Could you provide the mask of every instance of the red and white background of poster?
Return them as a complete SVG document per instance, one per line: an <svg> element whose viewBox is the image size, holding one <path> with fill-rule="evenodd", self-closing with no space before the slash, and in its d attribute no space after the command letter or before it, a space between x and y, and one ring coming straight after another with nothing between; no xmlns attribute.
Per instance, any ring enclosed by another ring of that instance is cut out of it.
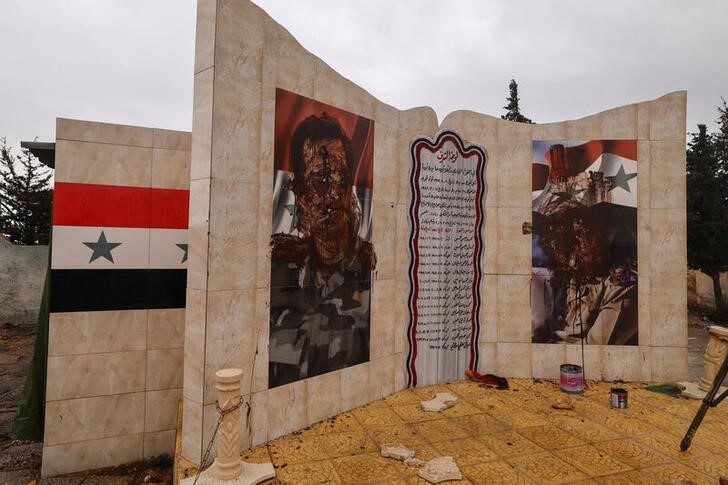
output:
<svg viewBox="0 0 728 485"><path fill-rule="evenodd" d="M442 131L433 142L426 138L417 138L411 145L412 168L410 178L412 197L409 214L411 225L410 250L410 280L407 369L409 386L426 385L462 379L466 369L476 370L478 361L479 311L481 302L480 285L482 274L480 263L483 246L481 235L485 220L484 204L486 191L485 176L486 155L483 149L476 146L465 147L459 135L450 131Z"/></svg>

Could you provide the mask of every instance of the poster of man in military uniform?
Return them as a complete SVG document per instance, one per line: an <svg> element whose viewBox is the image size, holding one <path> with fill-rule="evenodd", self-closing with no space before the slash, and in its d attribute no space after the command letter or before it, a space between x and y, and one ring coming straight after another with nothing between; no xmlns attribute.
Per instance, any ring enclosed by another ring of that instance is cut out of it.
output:
<svg viewBox="0 0 728 485"><path fill-rule="evenodd" d="M371 120L278 88L276 98L273 227L271 239L271 276L269 388L369 361L369 352L371 272L377 263L371 240L371 221L374 124Z"/></svg>

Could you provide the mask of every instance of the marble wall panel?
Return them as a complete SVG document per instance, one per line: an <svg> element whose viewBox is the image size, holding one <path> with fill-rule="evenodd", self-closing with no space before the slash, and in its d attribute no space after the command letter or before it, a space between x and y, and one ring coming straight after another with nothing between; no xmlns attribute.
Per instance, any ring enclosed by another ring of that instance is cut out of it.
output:
<svg viewBox="0 0 728 485"><path fill-rule="evenodd" d="M176 348L182 348L184 345L185 308L177 309L160 309L148 310L147 337L147 348L151 350L157 349Z"/></svg>
<svg viewBox="0 0 728 485"><path fill-rule="evenodd" d="M493 160L493 164L498 172L498 186L497 190L498 200L498 207L503 208L512 207L531 208L531 189L530 184L524 184L524 181L530 181L532 176L532 146L530 140L500 140L494 146L498 158Z"/></svg>
<svg viewBox="0 0 728 485"><path fill-rule="evenodd" d="M498 369L497 364L497 342L483 342L482 340L478 343L479 353L479 359L477 368L478 372L485 374L486 373L496 373Z"/></svg>
<svg viewBox="0 0 728 485"><path fill-rule="evenodd" d="M138 392L144 391L145 375L145 351L128 351L126 352L109 352L101 354L86 354L48 357L46 397L47 401L53 401L86 397Z"/></svg>
<svg viewBox="0 0 728 485"><path fill-rule="evenodd" d="M652 348L648 346L643 346L641 345L637 348L639 349L640 381L647 382L652 382L652 354L651 352Z"/></svg>
<svg viewBox="0 0 728 485"><path fill-rule="evenodd" d="M663 96L650 102L650 140L669 140L685 142L687 91L677 91Z"/></svg>
<svg viewBox="0 0 728 485"><path fill-rule="evenodd" d="M566 346L559 344L533 344L531 349L532 377L546 379L560 379L560 365L566 363Z"/></svg>
<svg viewBox="0 0 728 485"><path fill-rule="evenodd" d="M271 389L268 392L268 439L273 439L304 427L308 425L308 421L307 412L308 408L307 399L307 380L304 380ZM344 408L344 401L342 400L342 411ZM359 366L355 366L348 369L354 369ZM342 375L342 384L344 376Z"/></svg>
<svg viewBox="0 0 728 485"><path fill-rule="evenodd" d="M143 437L141 433L132 434L88 441L55 445L43 445L43 461L41 471L41 476L45 477L85 470L107 467L122 463L126 463L142 459Z"/></svg>
<svg viewBox="0 0 728 485"><path fill-rule="evenodd" d="M59 163L55 170L55 182L61 182L130 186L139 187L149 187L151 182L152 147L145 147L64 140L56 140L56 159L73 161L70 163Z"/></svg>
<svg viewBox="0 0 728 485"><path fill-rule="evenodd" d="M603 118L603 113L599 113L581 118L577 120L571 120L565 121L566 127L566 140L586 140L599 139L603 136L601 130Z"/></svg>
<svg viewBox="0 0 728 485"><path fill-rule="evenodd" d="M498 274L498 266L508 262L499 257L498 249L499 245L499 214L500 210L496 207L486 207L485 215L485 219L481 235L481 239L483 244L483 250L481 258L481 266L483 274Z"/></svg>
<svg viewBox="0 0 728 485"><path fill-rule="evenodd" d="M256 289L255 312L255 321L254 319L256 344L254 361L253 362L253 379L251 392L255 393L266 390L268 387L269 340L270 336L270 330L269 326L270 318L270 291L268 288ZM247 388L244 388L244 392L248 392Z"/></svg>
<svg viewBox="0 0 728 485"><path fill-rule="evenodd" d="M650 141L650 175L649 191L651 208L672 209L670 208L684 209L686 202L686 179L685 175L686 153L684 140L673 140L669 141Z"/></svg>
<svg viewBox="0 0 728 485"><path fill-rule="evenodd" d="M530 283L530 275L499 275L497 290L498 342L531 342ZM530 355L527 363L530 370Z"/></svg>
<svg viewBox="0 0 728 485"><path fill-rule="evenodd" d="M250 217L250 213L257 213L259 188L257 184L242 183L224 179L212 179L211 192L218 195L211 198L209 246L208 291L226 290L252 289L256 287L257 237L257 218Z"/></svg>
<svg viewBox="0 0 728 485"><path fill-rule="evenodd" d="M406 353L397 353L392 357L394 360L394 387L393 392L398 392L406 388L407 384L406 365Z"/></svg>
<svg viewBox="0 0 728 485"><path fill-rule="evenodd" d="M370 359L373 360L381 357L390 355L394 353L394 337L395 320L397 316L396 285L396 280L392 279L380 279L372 282L370 306Z"/></svg>
<svg viewBox="0 0 728 485"><path fill-rule="evenodd" d="M582 355L582 346L577 344L566 344L566 361L563 363L575 364L583 367L584 375L585 379L592 380L602 380L602 368L603 352L604 346L598 345L583 345L583 358Z"/></svg>
<svg viewBox="0 0 728 485"><path fill-rule="evenodd" d="M403 171L392 157L397 153L397 150L399 132L398 127L379 123L376 119L374 125L375 138L374 139L374 163L373 196L375 202L392 203L398 201L398 191L400 188L400 182L399 177L403 175Z"/></svg>
<svg viewBox="0 0 728 485"><path fill-rule="evenodd" d="M316 62L312 62L311 56L290 33L276 25L274 27L277 31L277 49L275 55L276 61L275 65L276 73L275 78L277 87L308 97L313 97L316 72Z"/></svg>
<svg viewBox="0 0 728 485"><path fill-rule="evenodd" d="M667 285L663 287L660 283L660 279L653 279L653 284L650 290L650 320L651 324L650 335L650 342L652 346L667 347L678 347L686 345L687 339L687 300L686 277L682 277L681 285Z"/></svg>
<svg viewBox="0 0 728 485"><path fill-rule="evenodd" d="M638 282L638 345L649 345L651 342L651 331L652 327L651 312L651 277L640 274Z"/></svg>
<svg viewBox="0 0 728 485"><path fill-rule="evenodd" d="M48 356L74 355L94 353L132 351L146 349L147 315L147 310L125 311L85 312L55 313L50 314Z"/></svg>
<svg viewBox="0 0 728 485"><path fill-rule="evenodd" d="M674 382L687 379L689 374L688 369L688 361L687 357L688 351L687 346L679 347L651 347L650 353L651 355L651 373L650 380L654 382Z"/></svg>
<svg viewBox="0 0 728 485"><path fill-rule="evenodd" d="M556 122L554 123L538 124L533 127L533 140L564 140L567 138L566 131L566 122Z"/></svg>
<svg viewBox="0 0 728 485"><path fill-rule="evenodd" d="M498 282L499 276L492 274L485 274L481 284L481 301L480 314L481 328L479 338L480 342L496 342L498 339L498 304L499 300L498 295Z"/></svg>
<svg viewBox="0 0 728 485"><path fill-rule="evenodd" d="M201 401L194 401L186 397L187 389L183 389L183 431L181 443L181 452L182 456L197 463L202 460L202 405Z"/></svg>
<svg viewBox="0 0 728 485"><path fill-rule="evenodd" d="M150 391L146 393L146 398L144 428L145 433L176 429L178 401L182 399L182 388L164 390Z"/></svg>
<svg viewBox="0 0 728 485"><path fill-rule="evenodd" d="M341 375L340 379L341 387L341 411L344 412L363 405L370 402L369 396L370 396L369 368L370 362L365 363L343 369L340 371Z"/></svg>
<svg viewBox="0 0 728 485"><path fill-rule="evenodd" d="M437 115L431 107L419 107L400 112L400 118L399 133L396 151L392 155L387 163L394 163L398 171L397 179L399 184L397 195L399 203L409 204L411 200L410 175L412 164L410 153L410 145L417 137L424 136L434 140L438 131Z"/></svg>
<svg viewBox="0 0 728 485"><path fill-rule="evenodd" d="M605 346L602 362L602 379L608 381L617 381L634 382L640 380L641 374L640 352L639 347L633 346Z"/></svg>
<svg viewBox="0 0 728 485"><path fill-rule="evenodd" d="M637 127L638 123L638 109L637 104L632 104L612 109L604 113L601 117L600 138L605 139L636 139L638 131Z"/></svg>
<svg viewBox="0 0 728 485"><path fill-rule="evenodd" d="M143 432L144 418L145 393L135 393L46 402L44 445L46 446L141 433Z"/></svg>
<svg viewBox="0 0 728 485"><path fill-rule="evenodd" d="M242 392L247 395L251 389L257 340L255 322L251 316L255 315L255 306L256 290L246 290L212 291L208 292L205 360L204 395L203 403L207 405L215 402L217 398L217 392L214 387L216 382L215 373L221 369L230 368L238 368L243 369L243 375L241 383Z"/></svg>
<svg viewBox="0 0 728 485"><path fill-rule="evenodd" d="M143 436L143 458L148 459L163 454L174 456L175 448L176 429L170 429L170 430L151 432L145 432Z"/></svg>
<svg viewBox="0 0 728 485"><path fill-rule="evenodd" d="M151 186L157 188L161 188L183 190L189 190L190 174L190 150L178 150L159 148L152 148L152 165Z"/></svg>
<svg viewBox="0 0 728 485"><path fill-rule="evenodd" d="M399 255L396 247L397 241L397 222L398 216L397 212L398 206L393 202L387 202L383 203L374 201L373 218L376 222L373 226L373 235L372 242L376 254L377 262L376 268L372 274L372 280L391 279L395 277L396 259Z"/></svg>
<svg viewBox="0 0 728 485"><path fill-rule="evenodd" d="M213 66L214 60L215 36L217 13L217 0L198 0L197 5L196 32L195 52L194 73L196 74Z"/></svg>
<svg viewBox="0 0 728 485"><path fill-rule="evenodd" d="M407 327L409 323L410 315L408 303L409 295L411 289L411 285L408 279L402 278L396 280L396 296L394 302L396 309L396 317L393 323L394 353L398 354L406 351L407 347Z"/></svg>
<svg viewBox="0 0 728 485"><path fill-rule="evenodd" d="M531 377L532 372L531 357L531 343L501 342L496 342L496 375L518 378L524 378ZM481 365L484 369L487 365L485 360Z"/></svg>
<svg viewBox="0 0 728 485"><path fill-rule="evenodd" d="M258 7L251 2L242 2L235 0L220 0L218 4L216 28L215 56L214 63L218 74L234 73L240 79L248 79L262 82L263 46L264 42L263 29L265 13Z"/></svg>
<svg viewBox="0 0 728 485"><path fill-rule="evenodd" d="M394 392L394 373L395 365L400 365L403 363L393 354L389 354L378 359L374 359L370 362L369 369L369 379L371 391L370 400L375 400L382 399Z"/></svg>
<svg viewBox="0 0 728 485"><path fill-rule="evenodd" d="M169 349L151 350L147 351L146 366L146 390L158 390L180 388L183 384L183 372L184 350L180 348L175 349Z"/></svg>
<svg viewBox="0 0 728 485"><path fill-rule="evenodd" d="M507 207L498 209L498 242L496 271L501 275L530 275L532 266L531 253L532 235L523 233L523 223L531 223L531 207L514 208Z"/></svg>
<svg viewBox="0 0 728 485"><path fill-rule="evenodd" d="M184 397L194 402L201 403L203 398L205 355L206 300L206 291L200 290L188 289L186 295L187 305L185 319L185 338L183 356L183 383Z"/></svg>
<svg viewBox="0 0 728 485"><path fill-rule="evenodd" d="M258 235L257 267L256 288L270 288L270 266L271 262L270 239L272 231L273 197L274 149L275 93L275 87L263 86L261 117L260 153L258 165L259 203L259 211L257 235Z"/></svg>
<svg viewBox="0 0 728 485"><path fill-rule="evenodd" d="M652 289L653 293L659 286L664 291L686 291L685 280L687 268L686 243L686 214L684 209L652 209L650 213L650 275L652 279Z"/></svg>
<svg viewBox="0 0 728 485"><path fill-rule="evenodd" d="M524 142L529 142L532 138L534 124L520 123L500 120L496 126L496 136L499 141L514 140L518 140Z"/></svg>
<svg viewBox="0 0 728 485"><path fill-rule="evenodd" d="M449 129L457 132L464 138L466 146L473 143L479 143L472 140L493 140L497 139L497 126L502 122L499 118L467 110L457 110L446 115L440 126L443 129Z"/></svg>
<svg viewBox="0 0 728 485"><path fill-rule="evenodd" d="M236 72L221 72L216 68L213 99L214 109L212 122L213 136L211 173L213 178L218 178L229 182L259 184L259 171L262 100L262 85L258 82L241 79Z"/></svg>
<svg viewBox="0 0 728 485"><path fill-rule="evenodd" d="M196 74L194 78L194 91L191 145L190 179L193 180L211 177L212 135L213 100L214 82L214 68L210 67ZM203 0L206 2L214 0Z"/></svg>
<svg viewBox="0 0 728 485"><path fill-rule="evenodd" d="M329 104L370 119L374 119L376 100L365 90L342 76L324 63L316 61L315 65L314 98L324 103Z"/></svg>
<svg viewBox="0 0 728 485"><path fill-rule="evenodd" d="M153 147L153 129L142 127L95 122L62 118L56 118L56 140L67 140L116 145L127 145L141 147Z"/></svg>
<svg viewBox="0 0 728 485"><path fill-rule="evenodd" d="M191 147L191 132L153 128L153 147L157 148L173 150L180 150L189 152Z"/></svg>
<svg viewBox="0 0 728 485"><path fill-rule="evenodd" d="M250 415L250 423L242 435L249 437L245 439L250 442L249 446L253 447L268 441L268 391L254 393L250 398L250 404L251 408Z"/></svg>
<svg viewBox="0 0 728 485"><path fill-rule="evenodd" d="M337 414L340 412L340 394L341 386L340 382L341 372L332 372L308 379L306 387L307 393L307 420L309 425L321 421Z"/></svg>
<svg viewBox="0 0 728 485"><path fill-rule="evenodd" d="M642 102L638 103L637 114L637 138L641 141L650 139L650 118L651 114L650 110L651 102Z"/></svg>
<svg viewBox="0 0 728 485"><path fill-rule="evenodd" d="M649 276L651 272L650 257L650 177L652 161L650 154L650 141L639 141L638 142L637 192L638 202L637 222L638 232L638 272L640 276Z"/></svg>

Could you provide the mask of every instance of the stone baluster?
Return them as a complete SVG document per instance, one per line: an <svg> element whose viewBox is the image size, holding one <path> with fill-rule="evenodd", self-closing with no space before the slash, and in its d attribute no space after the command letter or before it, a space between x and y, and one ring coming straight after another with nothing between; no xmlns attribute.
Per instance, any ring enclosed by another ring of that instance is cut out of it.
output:
<svg viewBox="0 0 728 485"><path fill-rule="evenodd" d="M241 408L239 407L233 411L225 415L219 429L217 439L217 454L213 474L219 480L233 480L242 474L242 465L240 455L240 422ZM237 405L239 401L242 375L242 369L224 369L216 372L218 396L218 405L223 411Z"/></svg>
<svg viewBox="0 0 728 485"><path fill-rule="evenodd" d="M703 375L698 384L699 388L704 391L709 391L712 385L718 370L728 354L728 328L716 326L709 326L710 338L705 351L704 358Z"/></svg>

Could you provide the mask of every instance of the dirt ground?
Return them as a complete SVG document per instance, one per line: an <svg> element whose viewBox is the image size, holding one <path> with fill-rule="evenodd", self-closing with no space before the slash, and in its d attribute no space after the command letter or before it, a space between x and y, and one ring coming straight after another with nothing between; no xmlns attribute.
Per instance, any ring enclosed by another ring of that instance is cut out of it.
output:
<svg viewBox="0 0 728 485"><path fill-rule="evenodd" d="M152 462L138 462L124 466L48 479L40 479L40 473L42 450L42 442L35 442L11 440L8 435L10 425L15 415L19 398L24 384L35 341L35 325L18 325L10 323L0 324L0 484L25 484L33 480L40 484L75 485L145 483L171 483L172 469L171 460L159 459ZM705 326L713 323L699 314L690 312L688 329L689 365L690 381L697 381L702 374L703 353L707 344L708 336Z"/></svg>

